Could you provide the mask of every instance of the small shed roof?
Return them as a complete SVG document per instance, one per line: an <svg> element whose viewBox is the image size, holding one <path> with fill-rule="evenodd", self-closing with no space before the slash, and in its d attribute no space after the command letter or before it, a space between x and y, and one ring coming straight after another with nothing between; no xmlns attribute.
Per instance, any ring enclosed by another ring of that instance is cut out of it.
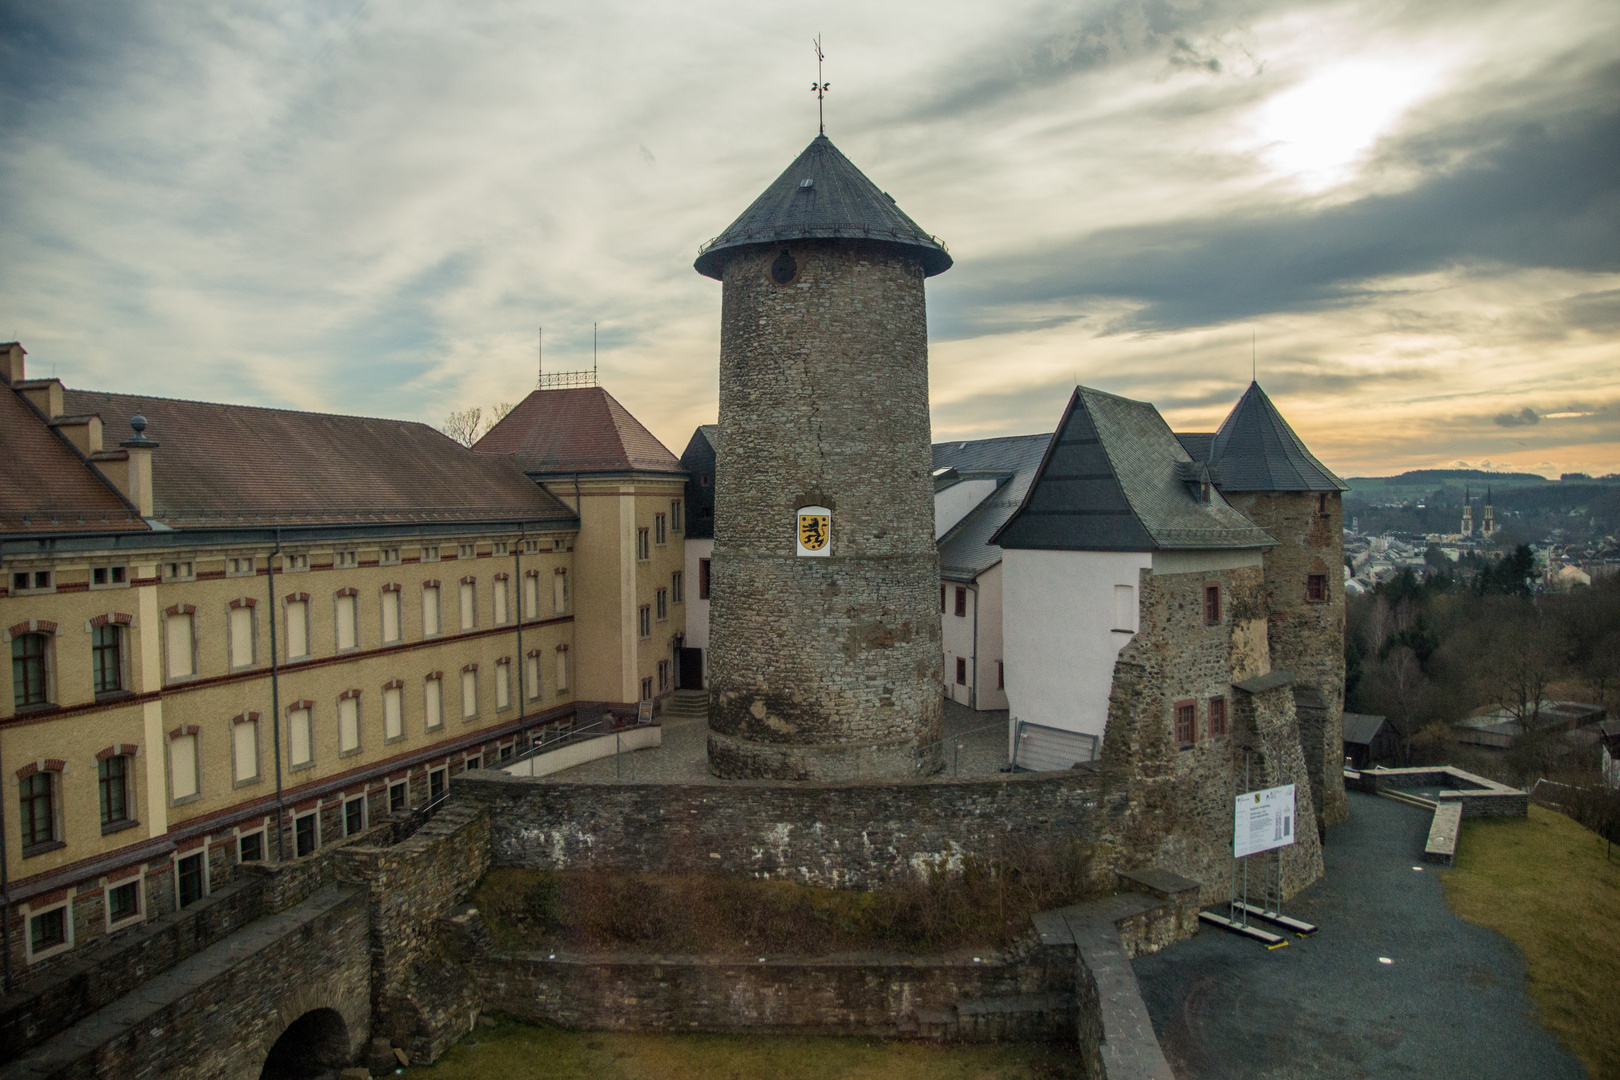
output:
<svg viewBox="0 0 1620 1080"><path fill-rule="evenodd" d="M1386 723L1386 718L1382 716L1344 712L1343 717L1343 742L1370 746Z"/></svg>

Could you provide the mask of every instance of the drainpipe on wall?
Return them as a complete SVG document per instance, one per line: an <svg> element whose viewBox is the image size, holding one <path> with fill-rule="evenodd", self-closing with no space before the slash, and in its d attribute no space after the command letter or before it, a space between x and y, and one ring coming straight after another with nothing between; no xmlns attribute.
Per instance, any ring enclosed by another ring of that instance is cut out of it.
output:
<svg viewBox="0 0 1620 1080"><path fill-rule="evenodd" d="M4 992L10 994L13 989L10 924L11 912L11 901L9 893L8 857L6 837L7 833L4 810L5 798L0 798L0 897L3 901L3 909L0 913L0 933L3 937L4 967ZM4 544L0 544L0 571L3 571ZM3 775L3 756L0 756L0 775ZM0 729L1 737L4 729Z"/></svg>
<svg viewBox="0 0 1620 1080"><path fill-rule="evenodd" d="M526 537L526 522L520 526L519 542L514 549L513 596L517 630L516 660L518 677L517 684L519 703L519 740L527 750L528 736L526 725L525 695L526 657L523 650L522 624L524 617L523 607L524 593L520 556ZM539 604L539 587L537 579L537 615Z"/></svg>
<svg viewBox="0 0 1620 1080"><path fill-rule="evenodd" d="M972 673L972 681L970 689L970 705L976 712L978 703L977 698L977 679L978 675L977 658L977 642L979 615L979 588L976 580L968 585L973 593L973 623L970 665Z"/></svg>
<svg viewBox="0 0 1620 1080"><path fill-rule="evenodd" d="M277 862L285 861L284 808L280 729L279 696L279 680L276 599L274 582L275 572L275 558L279 556L281 546L278 525L275 530L275 548L268 561L269 618L270 626L272 712L273 751L275 760L277 847Z"/></svg>

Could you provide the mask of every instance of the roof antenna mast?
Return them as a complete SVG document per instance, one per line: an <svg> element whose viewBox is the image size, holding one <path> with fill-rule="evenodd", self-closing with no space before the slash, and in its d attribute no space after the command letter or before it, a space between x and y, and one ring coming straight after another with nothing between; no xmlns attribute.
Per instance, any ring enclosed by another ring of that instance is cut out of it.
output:
<svg viewBox="0 0 1620 1080"><path fill-rule="evenodd" d="M537 328L537 388L542 388L544 384L543 361L543 325Z"/></svg>
<svg viewBox="0 0 1620 1080"><path fill-rule="evenodd" d="M825 130L823 101L830 84L822 80L822 65L824 58L821 43L821 38L819 34L813 41L813 43L818 63L818 76L817 81L813 83L811 89L817 94L818 104L818 120L819 134L825 136Z"/></svg>
<svg viewBox="0 0 1620 1080"><path fill-rule="evenodd" d="M1251 327L1251 382L1257 382L1257 333L1255 329Z"/></svg>

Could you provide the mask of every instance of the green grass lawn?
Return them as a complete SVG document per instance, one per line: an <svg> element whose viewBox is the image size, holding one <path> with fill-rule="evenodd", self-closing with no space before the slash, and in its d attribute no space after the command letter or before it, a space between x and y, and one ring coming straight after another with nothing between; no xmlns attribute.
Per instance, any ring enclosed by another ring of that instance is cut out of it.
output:
<svg viewBox="0 0 1620 1080"><path fill-rule="evenodd" d="M797 1080L1050 1080L1079 1076L1077 1059L1065 1048L1032 1045L952 1046L853 1038L765 1037L585 1033L528 1025L497 1018L494 1027L478 1027L473 1035L451 1049L433 1066L407 1070L425 1080L486 1080L490 1078L579 1078L583 1080L756 1080L761 1077Z"/></svg>
<svg viewBox="0 0 1620 1080"><path fill-rule="evenodd" d="M1560 814L1532 805L1528 819L1471 819L1464 822L1454 870L1443 874L1448 907L1460 917L1504 934L1516 943L1526 959L1530 993L1540 1010L1540 1022L1577 1056L1594 1079L1620 1077L1620 848L1609 858L1602 838Z"/></svg>

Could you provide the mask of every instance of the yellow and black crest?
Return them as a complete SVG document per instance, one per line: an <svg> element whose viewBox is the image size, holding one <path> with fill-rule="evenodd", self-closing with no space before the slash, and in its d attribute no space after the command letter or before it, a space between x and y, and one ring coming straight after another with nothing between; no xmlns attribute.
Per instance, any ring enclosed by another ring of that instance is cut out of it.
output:
<svg viewBox="0 0 1620 1080"><path fill-rule="evenodd" d="M831 527L831 513L828 508L819 506L801 507L797 513L797 553L802 556L826 556L830 554Z"/></svg>

